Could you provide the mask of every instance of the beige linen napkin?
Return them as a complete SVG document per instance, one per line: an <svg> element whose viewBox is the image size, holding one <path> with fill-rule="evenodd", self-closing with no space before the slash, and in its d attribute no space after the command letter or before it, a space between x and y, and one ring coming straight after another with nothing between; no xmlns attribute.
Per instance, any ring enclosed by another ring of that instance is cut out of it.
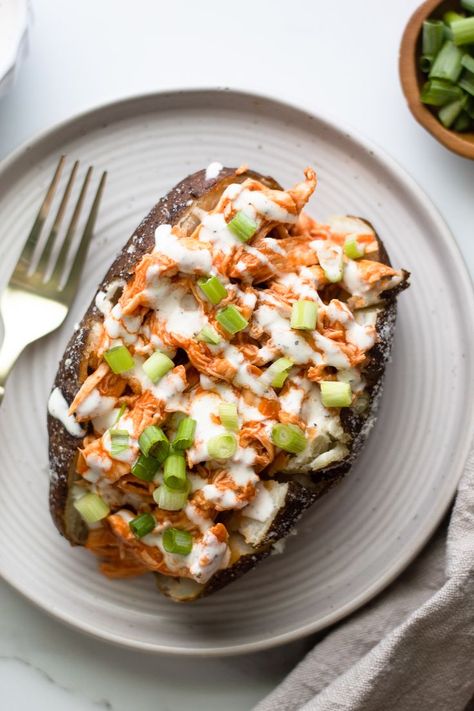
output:
<svg viewBox="0 0 474 711"><path fill-rule="evenodd" d="M474 450L473 446L460 483L446 536L446 526L442 526L423 553L397 581L374 601L329 633L305 658L274 692L257 705L256 711L389 711L462 711L474 693Z"/></svg>

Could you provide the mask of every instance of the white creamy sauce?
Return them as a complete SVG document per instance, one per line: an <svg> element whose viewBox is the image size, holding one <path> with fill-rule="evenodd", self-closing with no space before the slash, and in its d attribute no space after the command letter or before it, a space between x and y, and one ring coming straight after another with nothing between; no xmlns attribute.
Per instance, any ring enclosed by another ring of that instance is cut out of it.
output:
<svg viewBox="0 0 474 711"><path fill-rule="evenodd" d="M263 240L264 244L272 251L283 256L286 256L286 253L284 249L278 244L278 240L274 238L269 237L265 237Z"/></svg>
<svg viewBox="0 0 474 711"><path fill-rule="evenodd" d="M316 345L323 355L323 362L338 369L342 368L346 368L350 366L349 360L335 341L324 336L318 332L314 330L313 335Z"/></svg>
<svg viewBox="0 0 474 711"><path fill-rule="evenodd" d="M315 240L310 242L310 246L316 251L320 265L324 271L329 281L336 282L341 279L343 264L343 252L341 246L329 243L325 240Z"/></svg>
<svg viewBox="0 0 474 711"><path fill-rule="evenodd" d="M272 497L266 488L263 482L259 482L256 486L256 494L253 500L243 510L241 515L262 522L269 521L273 516L275 505Z"/></svg>
<svg viewBox="0 0 474 711"><path fill-rule="evenodd" d="M196 393L194 397L190 399L189 412L189 416L196 420L195 438L192 447L187 450L188 461L191 465L210 459L207 448L207 441L212 437L223 434L227 431L221 424L217 424L214 419L218 412L219 405L222 401L220 397L217 393L210 391L206 392Z"/></svg>
<svg viewBox="0 0 474 711"><path fill-rule="evenodd" d="M118 290L123 288L125 285L125 281L120 279L112 281L104 290L98 292L95 299L95 304L99 311L105 315L109 314L113 307L113 300Z"/></svg>
<svg viewBox="0 0 474 711"><path fill-rule="evenodd" d="M287 388L285 393L279 396L280 405L284 412L298 416L300 414L303 401L305 394L305 390L292 381Z"/></svg>
<svg viewBox="0 0 474 711"><path fill-rule="evenodd" d="M210 529L204 535L200 541L194 545L192 550L188 557L187 563L192 578L198 582L203 583L207 582L217 570L224 568L228 565L230 558L230 552L226 543L220 542Z"/></svg>
<svg viewBox="0 0 474 711"><path fill-rule="evenodd" d="M363 295L370 290L370 285L364 282L360 275L358 266L356 260L347 260L344 270L342 284L351 295Z"/></svg>
<svg viewBox="0 0 474 711"><path fill-rule="evenodd" d="M202 532L207 531L213 524L212 518L208 518L202 515L195 507L192 502L188 502L184 510L184 512L188 519Z"/></svg>
<svg viewBox="0 0 474 711"><path fill-rule="evenodd" d="M317 362L321 362L321 355L314 351L304 338L301 332L296 331L291 328L289 319L282 316L273 308L265 304L261 304L254 313L254 319L259 326L267 333L271 336L272 344L280 351L289 357L296 363Z"/></svg>
<svg viewBox="0 0 474 711"><path fill-rule="evenodd" d="M133 436L133 422L127 418L122 417L113 429L116 430L126 430L129 432L128 447L124 450L118 453L112 454L112 440L110 430L107 430L102 437L103 449L109 453L111 458L115 460L131 464L137 459L139 453L138 442Z"/></svg>
<svg viewBox="0 0 474 711"><path fill-rule="evenodd" d="M233 458L225 463L225 469L237 488L220 488L219 485L209 484L203 487L202 494L206 499L214 504L218 510L237 509L242 508L248 504L249 498L243 496L243 489L250 484L256 484L259 480L252 465L255 459L255 453L250 447L245 448L238 447L237 451Z"/></svg>
<svg viewBox="0 0 474 711"><path fill-rule="evenodd" d="M203 218L199 232L199 240L206 242L211 243L216 250L230 255L234 248L242 244L234 234L228 228L224 215L221 213L215 213L213 214L206 214Z"/></svg>
<svg viewBox="0 0 474 711"><path fill-rule="evenodd" d="M319 434L326 434L336 439L342 437L343 433L339 415L330 413L322 404L321 399L320 388L318 384L312 383L306 379L301 378L300 381L303 387L307 388L307 395L304 401L302 412L302 416L309 427L316 427Z"/></svg>
<svg viewBox="0 0 474 711"><path fill-rule="evenodd" d="M365 351L370 349L375 344L375 330L373 326L369 325L365 326L361 325L356 322L352 313L347 306L338 300L332 300L324 309L331 322L339 322L344 326L347 340L358 348Z"/></svg>
<svg viewBox="0 0 474 711"><path fill-rule="evenodd" d="M292 224L296 222L297 217L275 202L270 199L270 197L260 190L252 190L245 188L234 198L233 203L234 207L238 210L242 210L252 218L254 219L258 216L262 216L268 221L272 221Z"/></svg>
<svg viewBox="0 0 474 711"><path fill-rule="evenodd" d="M206 180L209 180L217 178L219 174L222 170L223 166L220 162L214 161L209 164L206 169L205 176Z"/></svg>
<svg viewBox="0 0 474 711"><path fill-rule="evenodd" d="M288 273L279 278L279 282L288 288L297 296L314 301L318 304L322 304L323 303L314 285L314 283L305 281L301 274Z"/></svg>
<svg viewBox="0 0 474 711"><path fill-rule="evenodd" d="M210 271L212 264L211 255L207 249L191 249L185 246L182 240L173 233L171 225L159 225L155 232L155 251L164 255L175 262L178 266L180 272L189 274L200 273L206 274Z"/></svg>
<svg viewBox="0 0 474 711"><path fill-rule="evenodd" d="M236 385L250 390L256 394L261 396L274 397L274 395L268 384L265 380L253 374L249 369L250 366L245 359L243 354L234 346L229 344L224 347L223 352L226 359L237 369L233 381Z"/></svg>
<svg viewBox="0 0 474 711"><path fill-rule="evenodd" d="M185 338L192 338L208 323L207 319L201 311L198 303L192 294L188 293L182 288L165 277L161 277L154 286L149 286L147 290L148 301L155 311L158 322L163 324L168 331Z"/></svg>
<svg viewBox="0 0 474 711"><path fill-rule="evenodd" d="M82 437L85 435L85 431L77 422L74 415L68 415L69 406L62 393L60 388L56 387L51 394L48 401L48 411L51 416L60 421L68 432L70 434L75 437Z"/></svg>
<svg viewBox="0 0 474 711"><path fill-rule="evenodd" d="M110 411L108 411L103 414L92 419L92 423L95 431L102 434L108 429L114 425L117 419L120 410L119 408L115 408Z"/></svg>
<svg viewBox="0 0 474 711"><path fill-rule="evenodd" d="M85 456L85 460L87 465L94 473L101 474L110 470L112 466L112 461L107 455L103 455L97 452L91 452Z"/></svg>
<svg viewBox="0 0 474 711"><path fill-rule="evenodd" d="M116 400L114 397L102 396L95 387L91 392L79 405L76 410L78 417L82 419L90 419L109 414L114 409Z"/></svg>

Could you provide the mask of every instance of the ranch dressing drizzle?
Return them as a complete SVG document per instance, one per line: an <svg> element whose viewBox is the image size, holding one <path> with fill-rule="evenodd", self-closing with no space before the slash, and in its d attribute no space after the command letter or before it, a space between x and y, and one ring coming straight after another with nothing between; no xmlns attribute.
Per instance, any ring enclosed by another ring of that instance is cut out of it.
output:
<svg viewBox="0 0 474 711"><path fill-rule="evenodd" d="M57 386L51 393L48 402L48 411L50 415L60 421L68 432L70 434L75 437L82 437L85 435L85 431L77 422L74 415L68 415L69 406L60 389Z"/></svg>

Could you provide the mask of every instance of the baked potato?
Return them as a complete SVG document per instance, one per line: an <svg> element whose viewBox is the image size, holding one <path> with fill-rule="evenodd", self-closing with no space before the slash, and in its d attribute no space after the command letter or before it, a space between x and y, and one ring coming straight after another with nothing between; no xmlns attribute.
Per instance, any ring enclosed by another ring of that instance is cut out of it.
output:
<svg viewBox="0 0 474 711"><path fill-rule="evenodd" d="M345 476L359 452L374 421L395 326L397 294L408 285L408 272L392 268L385 248L370 223L356 216L342 216L321 225L303 211L317 184L313 169L305 169L305 180L285 192L273 179L243 168L233 169L215 164L184 179L153 207L111 266L66 349L58 369L47 408L51 475L50 508L56 527L71 544L84 546L99 557L101 572L112 578L154 573L160 590L175 601L188 601L212 593L254 567L292 530L303 512Z"/></svg>

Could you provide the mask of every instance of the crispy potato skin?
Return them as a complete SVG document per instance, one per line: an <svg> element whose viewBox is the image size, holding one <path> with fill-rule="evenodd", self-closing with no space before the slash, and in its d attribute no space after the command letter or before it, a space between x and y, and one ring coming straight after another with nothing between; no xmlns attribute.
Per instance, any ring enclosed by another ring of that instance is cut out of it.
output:
<svg viewBox="0 0 474 711"><path fill-rule="evenodd" d="M251 569L271 552L273 543L287 535L305 510L340 481L351 467L363 445L374 418L383 383L383 377L393 338L396 316L396 294L407 285L405 280L398 288L383 295L387 305L375 324L380 339L370 352L370 362L364 372L368 382L369 406L362 416L347 408L340 411L343 428L352 438L351 452L344 460L312 474L308 471L308 486L290 480L285 506L277 515L262 544L253 553L243 556L230 567L215 574L196 597L206 596L225 586ZM233 168L224 168L216 179L206 180L204 169L187 177L158 202L139 226L113 263L99 286L98 292L115 279L130 280L135 265L143 255L153 249L155 229L161 224L177 224L190 208L190 202L211 198L231 182L241 181L248 177L256 178L274 188L280 187L273 179L250 171L237 176ZM84 545L87 530L72 505L70 494L74 477L77 448L81 440L70 435L60 421L48 415L49 452L51 476L50 495L49 499L52 518L60 533L74 545ZM95 296L67 346L57 372L53 387L59 387L67 401L71 402L85 377L90 333L93 323L102 316L95 306ZM379 260L389 265L390 261L383 244L377 235L379 247Z"/></svg>

